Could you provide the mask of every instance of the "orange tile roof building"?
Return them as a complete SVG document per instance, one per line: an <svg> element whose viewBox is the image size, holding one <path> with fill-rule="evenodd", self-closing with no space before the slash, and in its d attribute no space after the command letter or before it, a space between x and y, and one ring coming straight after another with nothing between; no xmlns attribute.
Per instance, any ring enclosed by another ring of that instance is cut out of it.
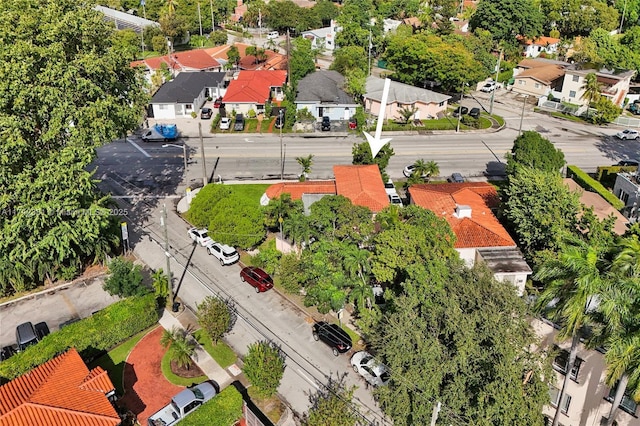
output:
<svg viewBox="0 0 640 426"><path fill-rule="evenodd" d="M205 51L205 49L196 49L180 52L175 52L170 55L158 56L132 62L130 66L134 67L139 66L147 68L147 71L152 72L161 69L163 62L171 70L175 72L192 71L222 71L222 65Z"/></svg>
<svg viewBox="0 0 640 426"><path fill-rule="evenodd" d="M230 82L223 97L223 101L226 105L228 110L234 110L240 113L246 113L252 109L258 113L264 112L264 107L266 102L272 99L281 99L283 96L283 87L287 78L287 72L283 70L259 71L243 71L239 72L237 78Z"/></svg>
<svg viewBox="0 0 640 426"><path fill-rule="evenodd" d="M108 398L115 393L115 389L105 370L98 366L90 371L76 350L73 348L65 353L37 367L25 374L0 387L0 426L48 426L57 425L80 426L115 426L120 424L121 420Z"/></svg>
<svg viewBox="0 0 640 426"><path fill-rule="evenodd" d="M470 267L477 261L483 261L494 273L497 279L512 282L518 290L519 294L523 293L527 276L532 272L522 257L514 241L494 215L491 209L497 207L499 200L495 187L485 182L467 182L463 183L431 184L418 184L408 188L411 203L432 211L439 217L445 218L456 236L455 248Z"/></svg>

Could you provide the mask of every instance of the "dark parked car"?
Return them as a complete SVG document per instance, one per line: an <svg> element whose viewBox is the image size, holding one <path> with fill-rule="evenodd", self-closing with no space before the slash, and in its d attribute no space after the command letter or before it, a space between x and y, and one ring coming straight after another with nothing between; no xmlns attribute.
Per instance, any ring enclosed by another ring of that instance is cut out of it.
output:
<svg viewBox="0 0 640 426"><path fill-rule="evenodd" d="M620 166L639 166L640 163L638 161L634 160L621 160L615 165Z"/></svg>
<svg viewBox="0 0 640 426"><path fill-rule="evenodd" d="M266 291L273 288L273 280L271 276L267 273L261 269L256 267L244 267L240 273L240 277L242 281L247 283L254 287L257 293Z"/></svg>
<svg viewBox="0 0 640 426"><path fill-rule="evenodd" d="M323 116L322 119L321 126L321 130L323 131L327 131L331 130L331 125L330 118L327 116Z"/></svg>
<svg viewBox="0 0 640 426"><path fill-rule="evenodd" d="M6 360L12 356L16 353L16 351L13 346L4 346L0 351L0 361L2 361Z"/></svg>
<svg viewBox="0 0 640 426"><path fill-rule="evenodd" d="M468 108L463 106L460 106L454 110L453 113L453 117L457 117L468 113L469 109Z"/></svg>
<svg viewBox="0 0 640 426"><path fill-rule="evenodd" d="M276 117L275 123L274 126L277 129L282 129L284 126L285 121L285 117L284 112L281 116L279 113Z"/></svg>
<svg viewBox="0 0 640 426"><path fill-rule="evenodd" d="M476 107L472 108L471 109L468 113L468 115L476 119L478 119L480 115L480 109Z"/></svg>
<svg viewBox="0 0 640 426"><path fill-rule="evenodd" d="M212 115L213 112L211 108L205 107L207 108L202 108L201 113L201 119L211 119Z"/></svg>
<svg viewBox="0 0 640 426"><path fill-rule="evenodd" d="M454 172L448 179L448 181L452 183L463 183L464 181L464 179L460 173Z"/></svg>
<svg viewBox="0 0 640 426"><path fill-rule="evenodd" d="M16 340L18 351L23 351L29 346L38 343L38 338L34 327L31 322L27 322L21 324L16 327Z"/></svg>
<svg viewBox="0 0 640 426"><path fill-rule="evenodd" d="M313 325L313 337L316 341L320 340L332 348L333 355L337 357L340 353L344 353L350 350L352 346L352 342L350 336L341 327L336 324L332 324L325 322L318 322Z"/></svg>
<svg viewBox="0 0 640 426"><path fill-rule="evenodd" d="M39 341L40 340L41 340L46 336L50 334L50 331L48 325L44 322L40 322L34 325L34 327Z"/></svg>
<svg viewBox="0 0 640 426"><path fill-rule="evenodd" d="M234 131L243 131L244 129L245 123L243 114L237 114L235 118L234 129Z"/></svg>

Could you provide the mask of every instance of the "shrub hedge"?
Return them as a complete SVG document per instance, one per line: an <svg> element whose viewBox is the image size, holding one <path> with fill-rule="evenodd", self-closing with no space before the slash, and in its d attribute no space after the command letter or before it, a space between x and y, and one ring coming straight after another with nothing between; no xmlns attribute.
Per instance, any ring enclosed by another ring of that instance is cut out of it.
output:
<svg viewBox="0 0 640 426"><path fill-rule="evenodd" d="M617 210L621 210L625 204L613 194L609 191L599 182L592 178L586 173L574 165L569 165L567 168L567 176L573 179L583 188L588 191L595 192L599 194Z"/></svg>
<svg viewBox="0 0 640 426"><path fill-rule="evenodd" d="M64 352L74 346L85 361L89 361L121 342L156 323L159 317L155 297L152 293L141 297L133 297L122 300L102 310L87 318L72 324L43 338L38 344L31 346L0 364L0 377L4 380L11 380Z"/></svg>
<svg viewBox="0 0 640 426"><path fill-rule="evenodd" d="M180 421L181 426L198 426L202 425L215 426L227 426L232 425L242 417L243 398L237 389L233 386L228 386L212 399L204 404Z"/></svg>

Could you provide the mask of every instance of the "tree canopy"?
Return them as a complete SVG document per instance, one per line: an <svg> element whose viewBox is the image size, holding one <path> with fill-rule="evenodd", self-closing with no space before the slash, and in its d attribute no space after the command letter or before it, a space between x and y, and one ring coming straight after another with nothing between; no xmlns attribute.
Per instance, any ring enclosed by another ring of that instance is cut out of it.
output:
<svg viewBox="0 0 640 426"><path fill-rule="evenodd" d="M531 0L484 0L478 4L479 5L469 21L469 25L472 30L479 28L489 31L496 42L502 40L509 41L514 40L516 36L520 35L532 38L542 35L543 29L543 16Z"/></svg>
<svg viewBox="0 0 640 426"><path fill-rule="evenodd" d="M113 30L100 13L91 9L90 5L68 0L52 1L23 0L7 2L0 17L0 59L3 65L3 78L0 84L0 141L4 155L0 156L0 225L3 237L0 241L0 263L4 272L0 275L0 294L27 289L46 279L72 278L87 261L102 260L118 241L117 224L110 216L109 199L98 194L92 174L85 169L95 157L95 147L119 137L137 126L145 99L135 70L129 66L130 56L121 39L114 45Z"/></svg>
<svg viewBox="0 0 640 426"><path fill-rule="evenodd" d="M564 154L561 150L556 148L548 139L544 138L538 133L534 131L524 131L514 142L511 152L507 154L507 174L513 174L518 167L523 166L542 171L559 173L565 164Z"/></svg>

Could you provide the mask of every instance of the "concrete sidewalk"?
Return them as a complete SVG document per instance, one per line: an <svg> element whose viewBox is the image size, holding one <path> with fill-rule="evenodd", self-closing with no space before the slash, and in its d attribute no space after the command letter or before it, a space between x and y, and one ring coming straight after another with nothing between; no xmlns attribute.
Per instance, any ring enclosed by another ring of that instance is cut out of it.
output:
<svg viewBox="0 0 640 426"><path fill-rule="evenodd" d="M197 344L196 347L195 353L192 358L196 364L204 373L208 378L214 381L219 385L220 389L223 389L235 380L234 375L229 374L226 370L219 366L215 360L207 353L201 345ZM165 310L159 321L165 330L170 330L174 328L186 329L177 317L167 310ZM234 364L228 369L241 373L241 370ZM178 314L178 317L186 313L186 310ZM232 369L234 366L237 370Z"/></svg>

